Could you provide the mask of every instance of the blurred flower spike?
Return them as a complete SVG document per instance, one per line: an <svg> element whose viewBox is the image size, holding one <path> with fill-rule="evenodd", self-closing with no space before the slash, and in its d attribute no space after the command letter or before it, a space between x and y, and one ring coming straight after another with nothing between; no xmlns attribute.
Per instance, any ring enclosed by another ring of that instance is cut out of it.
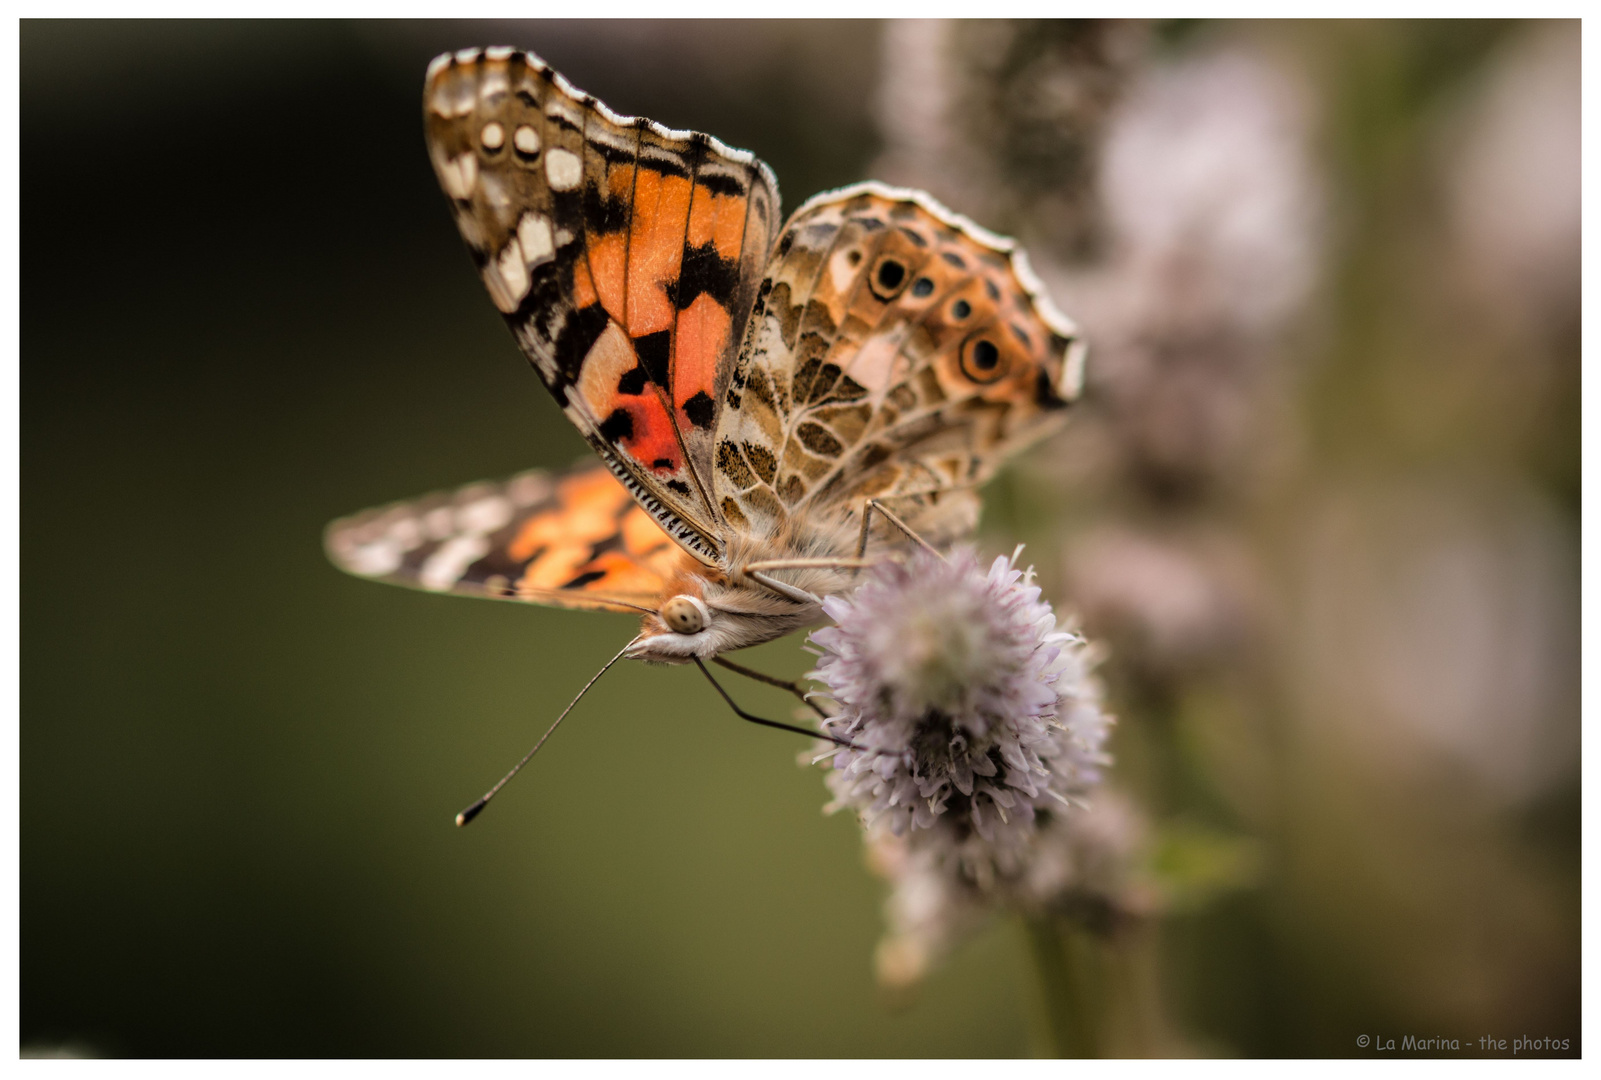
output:
<svg viewBox="0 0 1601 1080"><path fill-rule="evenodd" d="M1095 935L1106 936L1160 913L1164 902L1149 868L1152 837L1144 813L1122 792L1103 786L1086 796L1087 804L1065 813L1041 815L1026 852L1015 860L1016 871L982 887L941 858L940 844L919 843L920 837L879 831L868 838L868 866L894 886L886 904L887 932L874 953L879 983L891 990L913 986L955 947L980 930L997 910L1013 911L1031 920L1062 916Z"/></svg>
<svg viewBox="0 0 1601 1080"><path fill-rule="evenodd" d="M824 608L835 624L810 635L821 656L811 677L825 686L839 711L822 725L829 733L858 746L830 752L831 810L855 809L871 833L901 836L945 870L983 890L1023 872L1032 837L1055 816L1076 812L1075 800L1100 780L1100 768L1110 762L1102 749L1112 719L1101 710L1099 690L1091 675L1096 653L1078 633L1062 628L1029 572L1016 568L1017 553L984 567L971 549L958 549L946 560L921 552L904 564L881 564L853 594L827 599Z"/></svg>

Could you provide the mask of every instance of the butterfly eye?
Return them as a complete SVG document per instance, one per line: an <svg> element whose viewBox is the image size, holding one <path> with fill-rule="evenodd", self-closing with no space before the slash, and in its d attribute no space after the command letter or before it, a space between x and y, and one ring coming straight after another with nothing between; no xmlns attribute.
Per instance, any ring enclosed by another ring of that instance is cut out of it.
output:
<svg viewBox="0 0 1601 1080"><path fill-rule="evenodd" d="M895 257L886 255L881 257L875 265L869 279L869 285L874 295L883 300L889 300L899 293L907 281L907 269L904 263Z"/></svg>
<svg viewBox="0 0 1601 1080"><path fill-rule="evenodd" d="M964 343L961 351L960 362L963 374L975 383L986 384L996 382L1005 373L1005 365L1000 351L994 342L985 337L975 337Z"/></svg>
<svg viewBox="0 0 1601 1080"><path fill-rule="evenodd" d="M669 629L678 634L693 635L705 629L708 619L708 614L702 602L690 596L678 595L668 600L659 611L659 616Z"/></svg>

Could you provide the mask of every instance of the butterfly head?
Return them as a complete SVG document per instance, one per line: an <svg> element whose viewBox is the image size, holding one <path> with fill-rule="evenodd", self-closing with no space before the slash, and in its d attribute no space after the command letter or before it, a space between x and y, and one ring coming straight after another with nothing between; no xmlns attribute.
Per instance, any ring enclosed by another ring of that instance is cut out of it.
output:
<svg viewBox="0 0 1601 1080"><path fill-rule="evenodd" d="M683 664L696 658L707 660L731 650L755 645L816 622L821 616L821 607L748 583L701 579L688 582L680 579L683 590L666 596L654 612L645 615L639 637L626 654L632 658L658 663Z"/></svg>
<svg viewBox="0 0 1601 1080"><path fill-rule="evenodd" d="M627 652L630 657L656 663L686 663L695 657L709 658L730 647L726 642L730 628L726 619L695 592L681 592L667 597L654 612L644 617L640 636Z"/></svg>

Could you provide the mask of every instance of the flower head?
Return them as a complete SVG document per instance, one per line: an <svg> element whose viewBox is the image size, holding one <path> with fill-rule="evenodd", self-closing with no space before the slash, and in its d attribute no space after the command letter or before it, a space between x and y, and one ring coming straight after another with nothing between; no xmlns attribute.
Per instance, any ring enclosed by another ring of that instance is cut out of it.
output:
<svg viewBox="0 0 1601 1080"><path fill-rule="evenodd" d="M1098 781L1109 718L1100 710L1098 690L1088 676L1094 659L1083 638L1060 626L1031 577L1007 558L997 558L986 570L971 550L961 549L945 560L921 552L907 563L879 566L853 594L828 598L823 609L836 623L810 636L822 652L812 677L825 685L840 710L824 724L830 734L856 744L832 752L831 809L854 808L869 827L899 835L926 830L938 837L938 862L952 861L977 882L1015 871L1039 817L1072 809L1072 796Z"/></svg>

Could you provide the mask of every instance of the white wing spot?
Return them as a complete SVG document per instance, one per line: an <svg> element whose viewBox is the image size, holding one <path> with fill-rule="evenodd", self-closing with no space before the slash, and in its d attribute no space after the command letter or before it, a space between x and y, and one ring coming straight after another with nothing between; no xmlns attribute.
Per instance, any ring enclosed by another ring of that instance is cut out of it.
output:
<svg viewBox="0 0 1601 1080"><path fill-rule="evenodd" d="M507 493L518 507L530 506L548 497L553 486L547 475L542 472L526 472L511 479L506 486Z"/></svg>
<svg viewBox="0 0 1601 1080"><path fill-rule="evenodd" d="M419 572L419 583L423 588L435 591L446 591L459 580L466 569L475 561L487 553L489 546L487 539L479 535L455 537L446 542L425 561Z"/></svg>
<svg viewBox="0 0 1601 1080"><path fill-rule="evenodd" d="M831 288L842 295L850 295L850 286L856 275L856 265L861 262L861 254L854 250L843 250L835 253L829 261L828 267Z"/></svg>
<svg viewBox="0 0 1601 1080"><path fill-rule="evenodd" d="M478 171L476 155L470 152L444 163L439 169L442 185L453 198L465 199L470 197L476 183Z"/></svg>
<svg viewBox="0 0 1601 1080"><path fill-rule="evenodd" d="M362 576L382 576L393 572L401 566L403 553L399 545L385 537L375 541L355 547L346 554L345 565L350 572Z"/></svg>
<svg viewBox="0 0 1601 1080"><path fill-rule="evenodd" d="M558 96L549 96L545 102L545 115L555 118L564 119L578 130L582 130L585 122L585 111L576 101ZM559 83L561 79L559 73L556 77Z"/></svg>
<svg viewBox="0 0 1601 1080"><path fill-rule="evenodd" d="M546 174L551 188L558 191L567 191L577 187L582 178L582 162L576 154L564 149L553 149L546 155Z"/></svg>
<svg viewBox="0 0 1601 1080"><path fill-rule="evenodd" d="M521 125L515 131L513 137L514 146L522 154L531 156L537 153L540 147L540 138L538 132L529 125Z"/></svg>
<svg viewBox="0 0 1601 1080"><path fill-rule="evenodd" d="M463 65L469 65L475 62L479 55L480 51L478 48L465 48L456 53L457 62Z"/></svg>
<svg viewBox="0 0 1601 1080"><path fill-rule="evenodd" d="M493 532L508 522L514 513L510 500L498 495L490 495L472 502L460 508L457 512L457 522L463 532L486 534Z"/></svg>
<svg viewBox="0 0 1601 1080"><path fill-rule="evenodd" d="M548 219L537 212L530 211L524 213L517 224L517 237L526 263L529 268L535 267L553 258L554 252L553 240Z"/></svg>
<svg viewBox="0 0 1601 1080"><path fill-rule="evenodd" d="M495 267L507 295L494 297L498 307L509 313L517 308L529 290L531 282L518 238L513 237L502 250L496 261Z"/></svg>
<svg viewBox="0 0 1601 1080"><path fill-rule="evenodd" d="M417 519L410 517L402 517L389 526L385 533L385 539L397 545L401 551L408 551L420 545L422 541L422 535Z"/></svg>
<svg viewBox="0 0 1601 1080"><path fill-rule="evenodd" d="M455 533L454 516L449 506L443 506L430 511L423 519L423 528L429 538L436 541L445 539Z"/></svg>
<svg viewBox="0 0 1601 1080"><path fill-rule="evenodd" d="M483 127L480 136L480 141L485 148L491 150L497 150L504 144L505 136L503 127L497 122L492 121Z"/></svg>
<svg viewBox="0 0 1601 1080"><path fill-rule="evenodd" d="M1075 337L1069 341L1064 354L1062 375L1058 390L1060 394L1065 400L1074 401L1081 395L1083 388L1087 347L1083 340Z"/></svg>
<svg viewBox="0 0 1601 1080"><path fill-rule="evenodd" d="M451 77L446 75L449 59L448 53L437 71L431 68L430 84L433 88L432 95L429 105L433 112L447 118L465 116L471 113L476 105L476 85L474 80L464 77Z"/></svg>

